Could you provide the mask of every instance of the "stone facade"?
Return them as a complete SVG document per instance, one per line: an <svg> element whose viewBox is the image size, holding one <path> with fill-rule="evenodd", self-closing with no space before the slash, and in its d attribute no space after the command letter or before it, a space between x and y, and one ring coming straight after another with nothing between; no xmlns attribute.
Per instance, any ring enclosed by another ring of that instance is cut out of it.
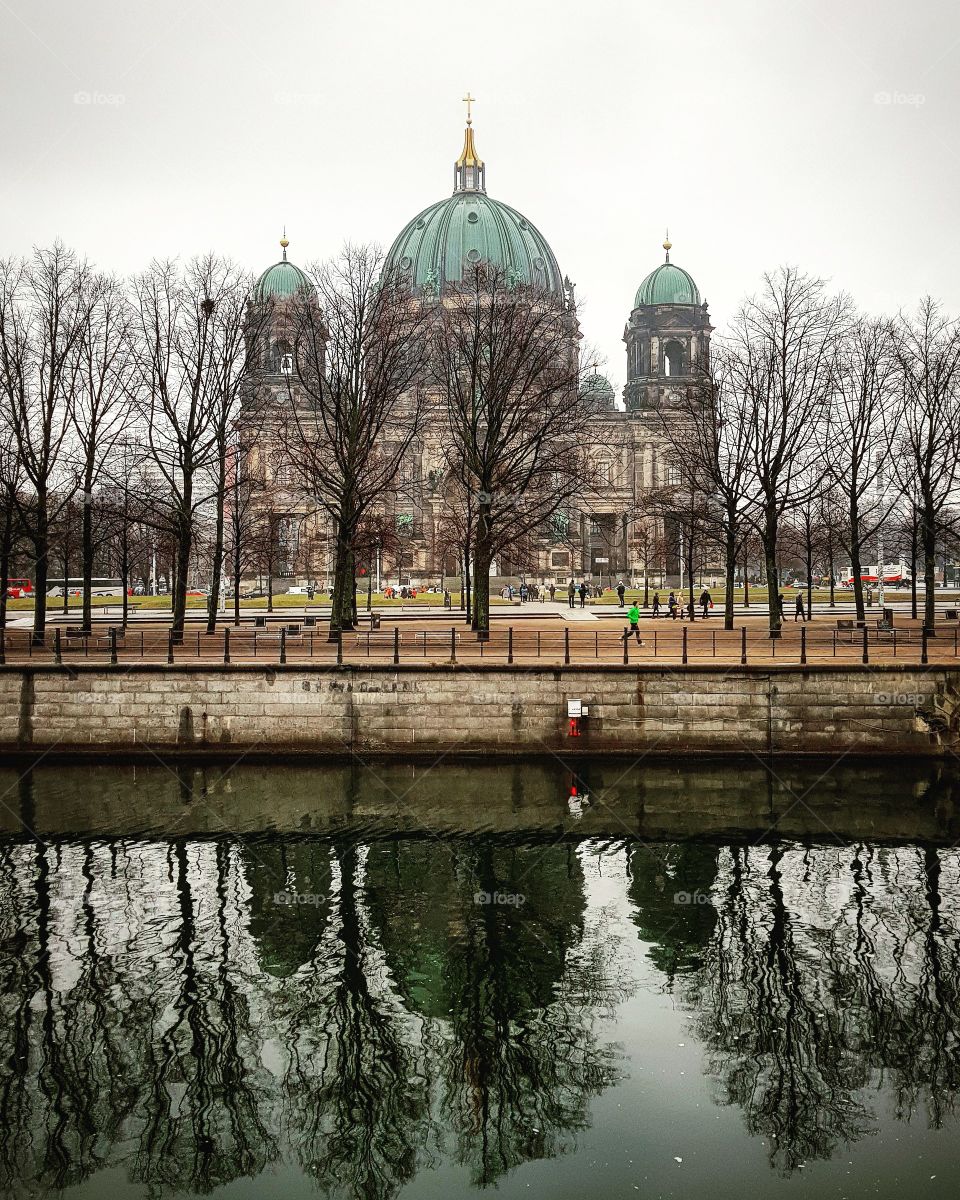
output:
<svg viewBox="0 0 960 1200"><path fill-rule="evenodd" d="M957 751L960 722L960 678L956 671L930 666L732 668L533 667L375 666L317 669L236 664L232 666L0 667L0 747L6 750L135 751L140 747L166 752L283 751L329 755L538 754L798 754L821 753L940 755ZM569 736L567 701L577 698L590 708L579 738Z"/></svg>

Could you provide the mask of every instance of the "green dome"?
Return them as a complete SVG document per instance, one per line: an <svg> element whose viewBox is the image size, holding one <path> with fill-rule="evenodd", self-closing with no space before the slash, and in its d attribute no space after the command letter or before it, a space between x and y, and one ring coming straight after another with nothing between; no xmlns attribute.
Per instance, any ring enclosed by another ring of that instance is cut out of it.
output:
<svg viewBox="0 0 960 1200"><path fill-rule="evenodd" d="M683 269L669 262L665 262L653 270L642 282L635 297L635 308L644 305L701 305L701 299L699 291L692 277Z"/></svg>
<svg viewBox="0 0 960 1200"><path fill-rule="evenodd" d="M313 286L307 275L299 268L284 258L270 267L260 276L255 286L255 295L258 300L264 300L270 297L283 299L291 297L302 288L312 288Z"/></svg>
<svg viewBox="0 0 960 1200"><path fill-rule="evenodd" d="M615 393L613 387L607 378L596 372L584 379L580 389L582 398L599 407L613 409L615 401Z"/></svg>
<svg viewBox="0 0 960 1200"><path fill-rule="evenodd" d="M462 281L464 265L480 261L504 269L509 281L530 284L561 294L563 287L561 274L552 250L539 230L517 211L477 190L459 191L424 210L410 221L394 242L385 260L385 271L396 271L415 288L427 288L437 293L446 284L458 284Z"/></svg>

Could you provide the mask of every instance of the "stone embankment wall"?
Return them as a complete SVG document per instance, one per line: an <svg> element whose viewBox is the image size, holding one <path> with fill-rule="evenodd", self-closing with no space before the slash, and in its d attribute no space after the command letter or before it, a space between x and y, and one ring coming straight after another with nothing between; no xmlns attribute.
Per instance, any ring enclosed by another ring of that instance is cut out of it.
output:
<svg viewBox="0 0 960 1200"><path fill-rule="evenodd" d="M653 754L719 753L796 754L834 753L939 755L960 749L960 672L939 667L889 665L760 669L720 667L661 668L612 666L555 668L427 666L372 666L317 669L236 664L232 666L0 667L0 748L6 751L174 751L189 752L280 751L325 754L530 754L543 752ZM567 702L575 698L589 708L579 737L570 737Z"/></svg>

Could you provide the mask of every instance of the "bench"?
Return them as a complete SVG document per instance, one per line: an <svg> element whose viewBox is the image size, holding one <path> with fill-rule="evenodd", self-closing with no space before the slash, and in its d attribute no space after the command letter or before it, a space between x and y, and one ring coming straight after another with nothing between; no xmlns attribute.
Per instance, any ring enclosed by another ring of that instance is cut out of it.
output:
<svg viewBox="0 0 960 1200"><path fill-rule="evenodd" d="M97 636L96 641L97 648L102 649L107 649L111 648L111 633L115 634L116 644L118 647L124 644L125 631L121 629L108 630L105 635L101 634Z"/></svg>

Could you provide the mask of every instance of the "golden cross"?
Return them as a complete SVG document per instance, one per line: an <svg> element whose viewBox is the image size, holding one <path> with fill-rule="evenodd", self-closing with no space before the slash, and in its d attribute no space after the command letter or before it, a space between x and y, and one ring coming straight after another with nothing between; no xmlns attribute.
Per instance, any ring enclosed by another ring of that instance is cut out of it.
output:
<svg viewBox="0 0 960 1200"><path fill-rule="evenodd" d="M476 98L472 97L468 89L468 93L463 98L463 102L467 103L467 123L468 125L472 124L472 117L471 106L473 102L475 102Z"/></svg>

